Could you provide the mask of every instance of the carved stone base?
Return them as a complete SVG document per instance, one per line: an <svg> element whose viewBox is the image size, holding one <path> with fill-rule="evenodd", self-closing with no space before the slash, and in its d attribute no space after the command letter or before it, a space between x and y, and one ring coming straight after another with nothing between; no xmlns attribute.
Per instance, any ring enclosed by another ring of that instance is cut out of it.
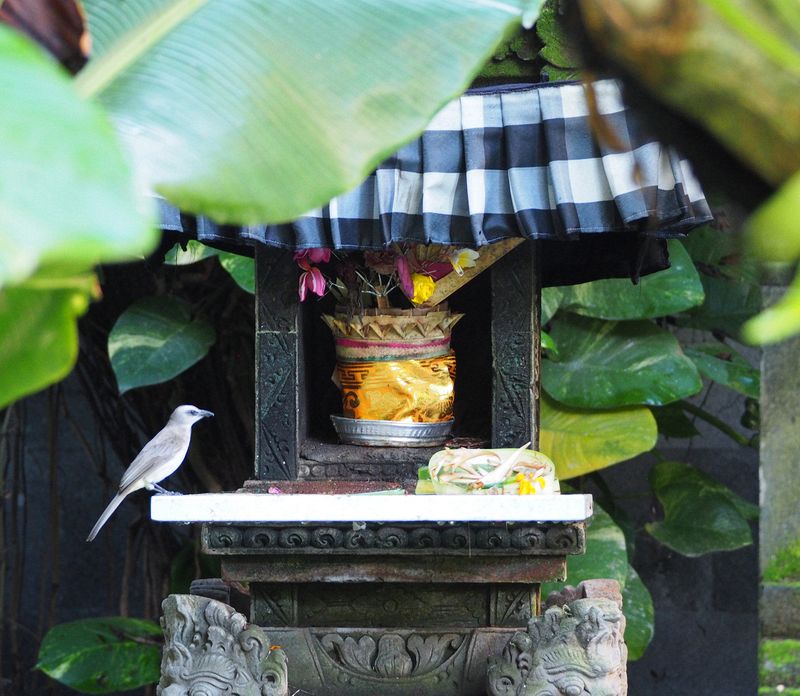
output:
<svg viewBox="0 0 800 696"><path fill-rule="evenodd" d="M515 629L490 628L433 630L429 629L348 628L268 628L270 635L290 655L292 664L290 692L320 696L485 696L486 657L498 653L514 633Z"/></svg>
<svg viewBox="0 0 800 696"><path fill-rule="evenodd" d="M622 601L617 583L610 581L592 581L561 592L543 615L530 619L527 632L516 633L503 651L502 657L491 659L487 674L488 691L493 696L627 696L627 648L624 642L625 618L621 610Z"/></svg>
<svg viewBox="0 0 800 696"><path fill-rule="evenodd" d="M286 656L283 650L272 647L263 630L247 623L245 617L226 604L209 598L189 595L170 595L162 603L163 614L161 622L165 637L161 668L161 677L157 690L158 696L288 696L288 686Z"/></svg>

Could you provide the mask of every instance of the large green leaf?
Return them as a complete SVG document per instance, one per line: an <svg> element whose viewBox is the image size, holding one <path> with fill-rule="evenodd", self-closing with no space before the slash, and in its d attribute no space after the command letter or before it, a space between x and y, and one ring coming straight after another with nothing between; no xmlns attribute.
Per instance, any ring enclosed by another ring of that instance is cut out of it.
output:
<svg viewBox="0 0 800 696"><path fill-rule="evenodd" d="M189 240L186 244L185 250L181 245L177 243L165 253L164 260L164 264L178 266L189 265L217 256L218 251L212 247L206 245L196 240Z"/></svg>
<svg viewBox="0 0 800 696"><path fill-rule="evenodd" d="M742 337L751 344L768 344L783 340L800 332L800 271L795 277L785 293L778 301L747 321L742 328Z"/></svg>
<svg viewBox="0 0 800 696"><path fill-rule="evenodd" d="M244 290L252 294L255 292L255 265L254 258L233 253L221 251L195 240L189 240L184 250L180 244L176 244L165 254L164 263L168 265L190 265L209 258L217 257L221 265L229 274L234 281Z"/></svg>
<svg viewBox="0 0 800 696"><path fill-rule="evenodd" d="M612 579L618 581L621 587L625 586L628 576L628 560L624 532L601 507L595 505L593 517L587 529L585 554L568 557L567 583L574 586L584 580L597 579ZM542 596L546 598L549 593L563 588L563 583L543 583L542 588Z"/></svg>
<svg viewBox="0 0 800 696"><path fill-rule="evenodd" d="M606 279L563 288L562 307L581 315L605 319L623 320L653 318L681 312L702 303L705 297L702 284L692 261L680 242L672 239L669 244L671 268L643 277L636 286L626 279Z"/></svg>
<svg viewBox="0 0 800 696"><path fill-rule="evenodd" d="M255 292L255 264L253 258L237 254L219 251L218 256L221 265L230 275L237 284L245 291L252 294Z"/></svg>
<svg viewBox="0 0 800 696"><path fill-rule="evenodd" d="M681 242L697 266L706 271L708 275L716 275L743 282L751 285L759 283L759 260L751 254L744 254L742 249L743 245L741 235L729 230L728 227L738 227L737 220L725 221L726 211L722 210L718 215L718 223L726 225L725 229L718 229L709 225L703 226L695 230Z"/></svg>
<svg viewBox="0 0 800 696"><path fill-rule="evenodd" d="M191 306L182 301L169 297L147 297L134 303L120 316L109 334L108 349L112 367L116 376L120 393L139 387L164 382L183 372L205 356L215 339L213 327L204 320L193 316Z"/></svg>
<svg viewBox="0 0 800 696"><path fill-rule="evenodd" d="M76 80L81 94L94 96L108 108L132 154L142 180L184 209L204 213L222 222L255 223L291 220L358 184L379 162L424 129L439 108L463 91L500 42L525 19L529 27L536 18L541 0L337 0L144 0L122 3L115 0L84 0L95 45L95 55Z"/></svg>
<svg viewBox="0 0 800 696"><path fill-rule="evenodd" d="M129 690L158 681L160 673L161 647L161 630L155 622L122 617L107 617L81 620L57 625L47 633L41 644L36 668L62 683L83 693L100 694Z"/></svg>
<svg viewBox="0 0 800 696"><path fill-rule="evenodd" d="M718 276L710 276L703 274L701 278L705 293L705 300L701 306L693 308L688 312L688 318L680 322L692 327L721 332L735 338L740 334L743 323L755 315L761 307L761 299L760 288L756 285Z"/></svg>
<svg viewBox="0 0 800 696"><path fill-rule="evenodd" d="M655 613L652 598L647 588L634 568L628 565L628 576L622 592L623 598L623 609L626 620L626 628L624 637L628 648L628 660L635 661L642 657L653 637L655 626Z"/></svg>
<svg viewBox="0 0 800 696"><path fill-rule="evenodd" d="M559 349L558 358L544 361L542 365L542 385L549 395L570 406L585 408L611 408L636 404L663 405L696 393L702 388L702 381L693 363L685 356L673 335L648 321L616 322L585 318L565 313L553 320L550 333Z"/></svg>
<svg viewBox="0 0 800 696"><path fill-rule="evenodd" d="M698 369L703 375L740 393L753 398L759 398L760 392L760 377L759 370L755 368L743 357L728 345L720 342L713 342L684 347L684 352L694 363Z"/></svg>
<svg viewBox="0 0 800 696"><path fill-rule="evenodd" d="M541 400L540 429L540 450L552 459L556 465L558 477L564 480L585 474L631 458L653 448L656 444L658 433L655 421L649 409L645 407L633 407L603 411L594 411L571 408L558 403L544 395Z"/></svg>
<svg viewBox="0 0 800 696"><path fill-rule="evenodd" d="M748 520L757 517L758 508L742 499L725 486L706 474L687 464L669 461L656 464L650 472L650 482L652 489L664 508L664 521L649 523L645 526L649 533L666 546L686 556L697 556L716 551L737 549L753 542Z"/></svg>
<svg viewBox="0 0 800 696"><path fill-rule="evenodd" d="M575 586L582 581L596 579L613 579L619 582L623 597L623 609L626 619L625 640L628 646L630 661L641 657L652 638L654 631L654 608L650 594L633 567L629 564L624 532L602 508L595 506L593 518L587 530L587 550L583 556L569 556L568 563L567 584ZM566 584L549 582L542 585L542 595L545 599L553 591L560 591Z"/></svg>
<svg viewBox="0 0 800 696"><path fill-rule="evenodd" d="M41 272L20 285L6 288L0 292L0 408L22 397L35 392L63 378L71 371L78 354L78 340L76 320L86 311L90 298L96 295L97 281L93 274L66 275L62 277L49 273Z"/></svg>
<svg viewBox="0 0 800 696"><path fill-rule="evenodd" d="M67 75L31 42L0 23L0 93L5 103L0 111L0 131L3 137L0 146L0 286L21 281L42 265L57 263L83 264L86 269L98 262L118 260L147 252L155 245L157 238L141 199L136 196L130 173L112 129L101 109L78 98Z"/></svg>
<svg viewBox="0 0 800 696"><path fill-rule="evenodd" d="M766 203L762 204L747 223L749 245L752 251L765 261L795 262L800 256L800 231L796 223L800 210L800 171L787 181Z"/></svg>
<svg viewBox="0 0 800 696"><path fill-rule="evenodd" d="M564 294L564 287L548 287L541 290L541 318L540 320L542 325L547 324L554 316L560 307Z"/></svg>
<svg viewBox="0 0 800 696"><path fill-rule="evenodd" d="M681 402L675 402L664 406L651 408L657 423L659 434L668 438L691 438L700 434L694 424L688 417L681 406Z"/></svg>

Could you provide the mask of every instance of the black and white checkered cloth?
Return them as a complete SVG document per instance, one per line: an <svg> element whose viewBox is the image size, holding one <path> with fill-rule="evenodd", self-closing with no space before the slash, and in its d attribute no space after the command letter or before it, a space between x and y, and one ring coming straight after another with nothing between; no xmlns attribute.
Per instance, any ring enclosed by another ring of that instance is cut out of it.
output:
<svg viewBox="0 0 800 696"><path fill-rule="evenodd" d="M229 243L253 242L293 249L324 247L344 250L381 249L393 243L432 243L476 247L515 236L556 241L589 240L588 249L622 245L630 256L637 237L663 238L677 236L711 219L711 211L687 161L642 130L633 114L622 103L619 85L614 79L593 82L598 112L614 142L604 142L593 133L585 87L578 83L548 83L472 89L443 108L420 137L386 160L358 187L288 224L240 227L220 226L205 218L198 218L195 232L200 240ZM186 232L180 213L165 203L162 207L162 228ZM632 261L608 275L627 275ZM580 246L569 245L568 255L581 254ZM601 270L588 275L603 276Z"/></svg>

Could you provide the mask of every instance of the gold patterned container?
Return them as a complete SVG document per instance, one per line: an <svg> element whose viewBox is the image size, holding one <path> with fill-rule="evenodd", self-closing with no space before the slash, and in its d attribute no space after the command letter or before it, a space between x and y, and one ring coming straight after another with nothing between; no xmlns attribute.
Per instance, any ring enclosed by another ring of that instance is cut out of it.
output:
<svg viewBox="0 0 800 696"><path fill-rule="evenodd" d="M463 314L453 314L443 305L432 309L382 310L349 316L341 312L334 316L324 315L323 319L333 332L336 346L337 372L342 394L343 414L346 418L414 423L439 423L453 420L455 357L450 348L450 331Z"/></svg>

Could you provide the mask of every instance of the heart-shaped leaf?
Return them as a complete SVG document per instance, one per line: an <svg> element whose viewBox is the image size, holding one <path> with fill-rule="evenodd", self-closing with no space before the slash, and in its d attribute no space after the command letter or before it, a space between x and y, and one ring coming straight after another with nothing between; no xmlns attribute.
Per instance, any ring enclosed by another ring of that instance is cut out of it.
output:
<svg viewBox="0 0 800 696"><path fill-rule="evenodd" d="M20 282L41 266L52 264L82 265L84 270L99 262L126 259L149 252L158 240L141 200L136 196L130 172L110 124L100 108L79 99L67 75L36 46L0 23L0 89L6 108L0 109L0 131L3 135L0 162L0 286Z"/></svg>
<svg viewBox="0 0 800 696"><path fill-rule="evenodd" d="M563 288L562 308L584 316L606 319L624 320L653 318L677 313L701 304L704 299L703 287L693 262L679 241L671 239L669 246L671 266L665 270L644 276L636 286L626 279L605 279Z"/></svg>
<svg viewBox="0 0 800 696"><path fill-rule="evenodd" d="M655 627L654 607L652 598L647 588L634 568L628 565L628 576L622 592L623 598L623 609L626 620L626 628L624 637L628 648L628 660L633 661L640 659L653 638Z"/></svg>
<svg viewBox="0 0 800 696"><path fill-rule="evenodd" d="M161 629L156 622L122 617L107 617L81 620L57 625L47 633L41 644L36 668L65 685L84 693L103 694L129 690L159 681L161 654Z"/></svg>
<svg viewBox="0 0 800 696"><path fill-rule="evenodd" d="M664 508L664 520L646 524L647 531L664 545L686 556L697 556L716 551L737 549L752 543L752 536L748 520L757 517L758 508L744 500L728 488L706 474L687 464L669 461L656 464L650 472L650 482L652 490Z"/></svg>
<svg viewBox="0 0 800 696"><path fill-rule="evenodd" d="M183 209L208 214L220 222L255 223L291 220L357 185L378 163L423 130L440 107L463 91L508 32L537 16L539 0L492 2L481 0L303 0L144 0L122 3L115 0L84 0L95 45L92 59L76 80L80 93L97 97L108 109L133 156L140 178Z"/></svg>
<svg viewBox="0 0 800 696"><path fill-rule="evenodd" d="M749 318L742 328L743 339L752 344L759 345L774 343L783 340L800 332L800 273L798 273L783 296L776 302L757 315Z"/></svg>
<svg viewBox="0 0 800 696"><path fill-rule="evenodd" d="M747 396L754 398L759 398L760 392L760 372L743 357L727 344L719 342L713 342L684 347L684 352L694 363L698 369L704 376Z"/></svg>
<svg viewBox="0 0 800 696"><path fill-rule="evenodd" d="M86 311L90 298L97 296L97 282L93 273L57 276L51 271L48 275L41 272L21 285L5 288L0 294L0 409L22 397L35 392L66 377L74 365L78 354L78 334L76 320Z"/></svg>
<svg viewBox="0 0 800 696"><path fill-rule="evenodd" d="M164 263L168 265L190 265L209 258L217 257L221 265L241 288L247 292L253 294L255 290L255 265L252 257L221 251L195 240L188 240L185 250L177 243L165 254Z"/></svg>
<svg viewBox="0 0 800 696"><path fill-rule="evenodd" d="M543 395L540 404L540 450L554 461L559 479L564 480L588 473L634 457L653 448L656 444L658 433L655 420L647 407L633 407L603 411L595 411L571 408L558 403Z"/></svg>
<svg viewBox="0 0 800 696"><path fill-rule="evenodd" d="M608 514L600 506L595 506L593 516L587 529L586 540L586 554L568 557L567 584L575 586L582 581L594 579L612 579L617 581L623 589L628 577L628 560L624 533ZM563 583L543 583L542 588L542 597L546 598L549 593L563 588Z"/></svg>
<svg viewBox="0 0 800 696"><path fill-rule="evenodd" d="M206 245L196 240L189 240L186 244L185 250L181 245L176 243L172 248L168 250L164 257L164 263L168 265L182 266L197 263L203 260L217 256L218 251L212 247Z"/></svg>
<svg viewBox="0 0 800 696"><path fill-rule="evenodd" d="M681 407L680 402L677 402L663 406L651 408L651 410L656 420L659 434L669 438L691 438L700 434L694 424L689 418Z"/></svg>
<svg viewBox="0 0 800 696"><path fill-rule="evenodd" d="M563 314L553 320L550 333L559 349L558 360L542 361L542 385L549 395L570 406L585 408L611 408L636 404L663 405L697 393L702 387L702 381L694 364L685 356L673 335L648 321L628 322L615 322L584 318L570 314Z"/></svg>
<svg viewBox="0 0 800 696"><path fill-rule="evenodd" d="M251 294L255 293L255 264L253 258L237 254L225 252L219 252L218 257L221 265L230 275L233 279L242 289Z"/></svg>
<svg viewBox="0 0 800 696"><path fill-rule="evenodd" d="M164 382L183 372L204 357L215 340L214 328L204 320L193 316L191 306L175 298L154 296L141 299L129 307L117 320L109 335L108 350L120 393L139 387Z"/></svg>
<svg viewBox="0 0 800 696"><path fill-rule="evenodd" d="M756 285L719 276L701 275L701 281L704 287L705 297L703 304L690 310L686 319L680 321L691 327L720 332L737 339L745 321L754 316L761 309L761 297L760 288Z"/></svg>

